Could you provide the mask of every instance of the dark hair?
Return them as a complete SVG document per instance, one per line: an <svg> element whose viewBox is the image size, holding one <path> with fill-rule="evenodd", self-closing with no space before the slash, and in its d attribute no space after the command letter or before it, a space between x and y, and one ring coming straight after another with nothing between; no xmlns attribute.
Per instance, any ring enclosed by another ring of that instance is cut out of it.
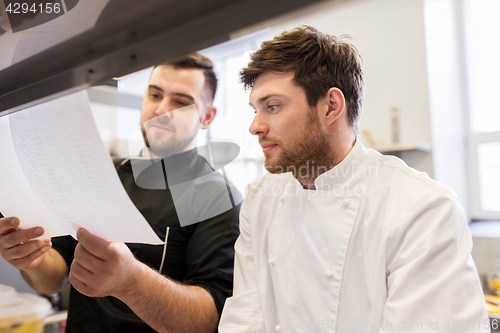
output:
<svg viewBox="0 0 500 333"><path fill-rule="evenodd" d="M272 40L263 42L260 49L252 54L250 63L240 71L240 80L244 85L246 89L252 88L255 78L260 74L267 71L283 73L294 73L294 82L304 89L309 105L314 108L320 98L324 96L331 87L336 87L342 91L346 100L349 121L355 132L358 133L358 124L361 113L364 96L364 88L362 60L357 49L352 45L332 35L324 34L309 26L302 26L281 34Z"/></svg>
<svg viewBox="0 0 500 333"><path fill-rule="evenodd" d="M154 67L155 68L161 65L170 65L175 68L190 69L199 69L203 71L205 79L205 88L208 88L208 95L211 99L211 102L213 102L216 93L218 80L214 70L213 64L211 60L201 54L197 53L192 53L163 63Z"/></svg>

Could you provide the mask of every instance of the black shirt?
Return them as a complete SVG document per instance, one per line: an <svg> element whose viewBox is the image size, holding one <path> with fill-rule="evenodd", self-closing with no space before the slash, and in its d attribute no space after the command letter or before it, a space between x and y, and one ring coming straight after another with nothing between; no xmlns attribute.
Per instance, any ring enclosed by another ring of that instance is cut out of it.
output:
<svg viewBox="0 0 500 333"><path fill-rule="evenodd" d="M203 157L199 156L195 149L163 160L164 170L160 159L153 164L148 160L143 160L145 169L135 180L130 159L121 166L121 161L115 161L119 177L131 199L161 239L165 240L166 226L170 227L166 253L162 273L174 280L190 285L197 285L207 290L213 298L220 316L226 298L232 296L234 256L234 243L239 234L238 219L240 204L216 216L197 223L181 227L178 218L175 205L169 187L174 179L182 182L198 179L208 174L212 174L213 170ZM86 296L71 287L67 326L67 333L78 332L155 332L151 328L135 315L129 307L115 297L91 298ZM138 260L156 270L160 267L163 251L163 245L136 244L126 244ZM70 268L77 241L70 236L52 238L53 246L63 257ZM205 199L205 204L219 202L221 195L214 190L213 197ZM159 171L165 170L170 180L166 186L165 179ZM150 189L155 186L167 189ZM140 159L132 162L141 164Z"/></svg>

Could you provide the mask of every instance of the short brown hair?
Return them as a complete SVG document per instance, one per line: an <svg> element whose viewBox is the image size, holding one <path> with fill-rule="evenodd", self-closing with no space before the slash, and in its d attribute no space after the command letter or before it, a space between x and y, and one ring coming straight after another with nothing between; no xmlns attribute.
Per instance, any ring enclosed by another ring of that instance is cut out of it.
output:
<svg viewBox="0 0 500 333"><path fill-rule="evenodd" d="M331 87L336 87L342 91L346 99L349 121L355 132L359 133L358 124L361 113L364 96L364 88L362 60L357 49L352 45L332 35L324 34L309 26L302 26L281 34L273 39L262 43L261 48L252 54L250 63L240 71L240 80L244 85L246 89L252 88L255 78L264 72L269 71L283 73L294 73L294 80L296 84L304 89L309 105L314 108L320 98L325 95Z"/></svg>
<svg viewBox="0 0 500 333"><path fill-rule="evenodd" d="M192 53L163 63L154 67L155 68L161 65L170 65L175 68L190 69L199 69L203 71L205 79L205 87L208 91L208 95L211 99L210 102L213 102L216 93L218 81L214 68L212 61L207 57L199 53Z"/></svg>

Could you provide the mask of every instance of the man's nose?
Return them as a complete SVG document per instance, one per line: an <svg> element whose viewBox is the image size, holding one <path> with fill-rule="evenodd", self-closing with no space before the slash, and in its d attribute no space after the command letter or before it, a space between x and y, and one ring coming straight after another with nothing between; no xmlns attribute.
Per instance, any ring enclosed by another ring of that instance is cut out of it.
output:
<svg viewBox="0 0 500 333"><path fill-rule="evenodd" d="M165 98L163 98L161 102L158 104L156 109L155 112L158 115L162 115L166 113L168 114L168 112L172 110L170 110L170 105L169 100L166 96Z"/></svg>
<svg viewBox="0 0 500 333"><path fill-rule="evenodd" d="M249 128L249 132L253 135L267 135L269 128L267 124L264 120L262 116L257 112L252 123Z"/></svg>

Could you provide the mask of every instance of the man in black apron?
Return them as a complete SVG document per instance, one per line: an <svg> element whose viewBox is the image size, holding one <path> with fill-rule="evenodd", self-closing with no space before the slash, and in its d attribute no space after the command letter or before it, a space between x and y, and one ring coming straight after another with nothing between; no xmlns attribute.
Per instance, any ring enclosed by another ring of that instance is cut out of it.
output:
<svg viewBox="0 0 500 333"><path fill-rule="evenodd" d="M241 198L238 192L199 155L195 143L197 130L207 127L215 117L216 111L212 104L218 82L211 61L202 55L194 54L154 68L141 110L141 127L146 144L139 156L115 161L118 174L131 199L161 239L167 241L164 245L110 243L80 228L77 241L69 236L40 240L29 240L38 236L39 227L15 232L19 219L0 218L0 250L4 259L19 269L25 280L36 290L43 293L54 293L63 288L68 280L71 284L70 303L66 332L152 332L157 331L180 332L188 331L214 332L227 297L232 294L234 250L233 246L238 234L238 217Z"/></svg>

